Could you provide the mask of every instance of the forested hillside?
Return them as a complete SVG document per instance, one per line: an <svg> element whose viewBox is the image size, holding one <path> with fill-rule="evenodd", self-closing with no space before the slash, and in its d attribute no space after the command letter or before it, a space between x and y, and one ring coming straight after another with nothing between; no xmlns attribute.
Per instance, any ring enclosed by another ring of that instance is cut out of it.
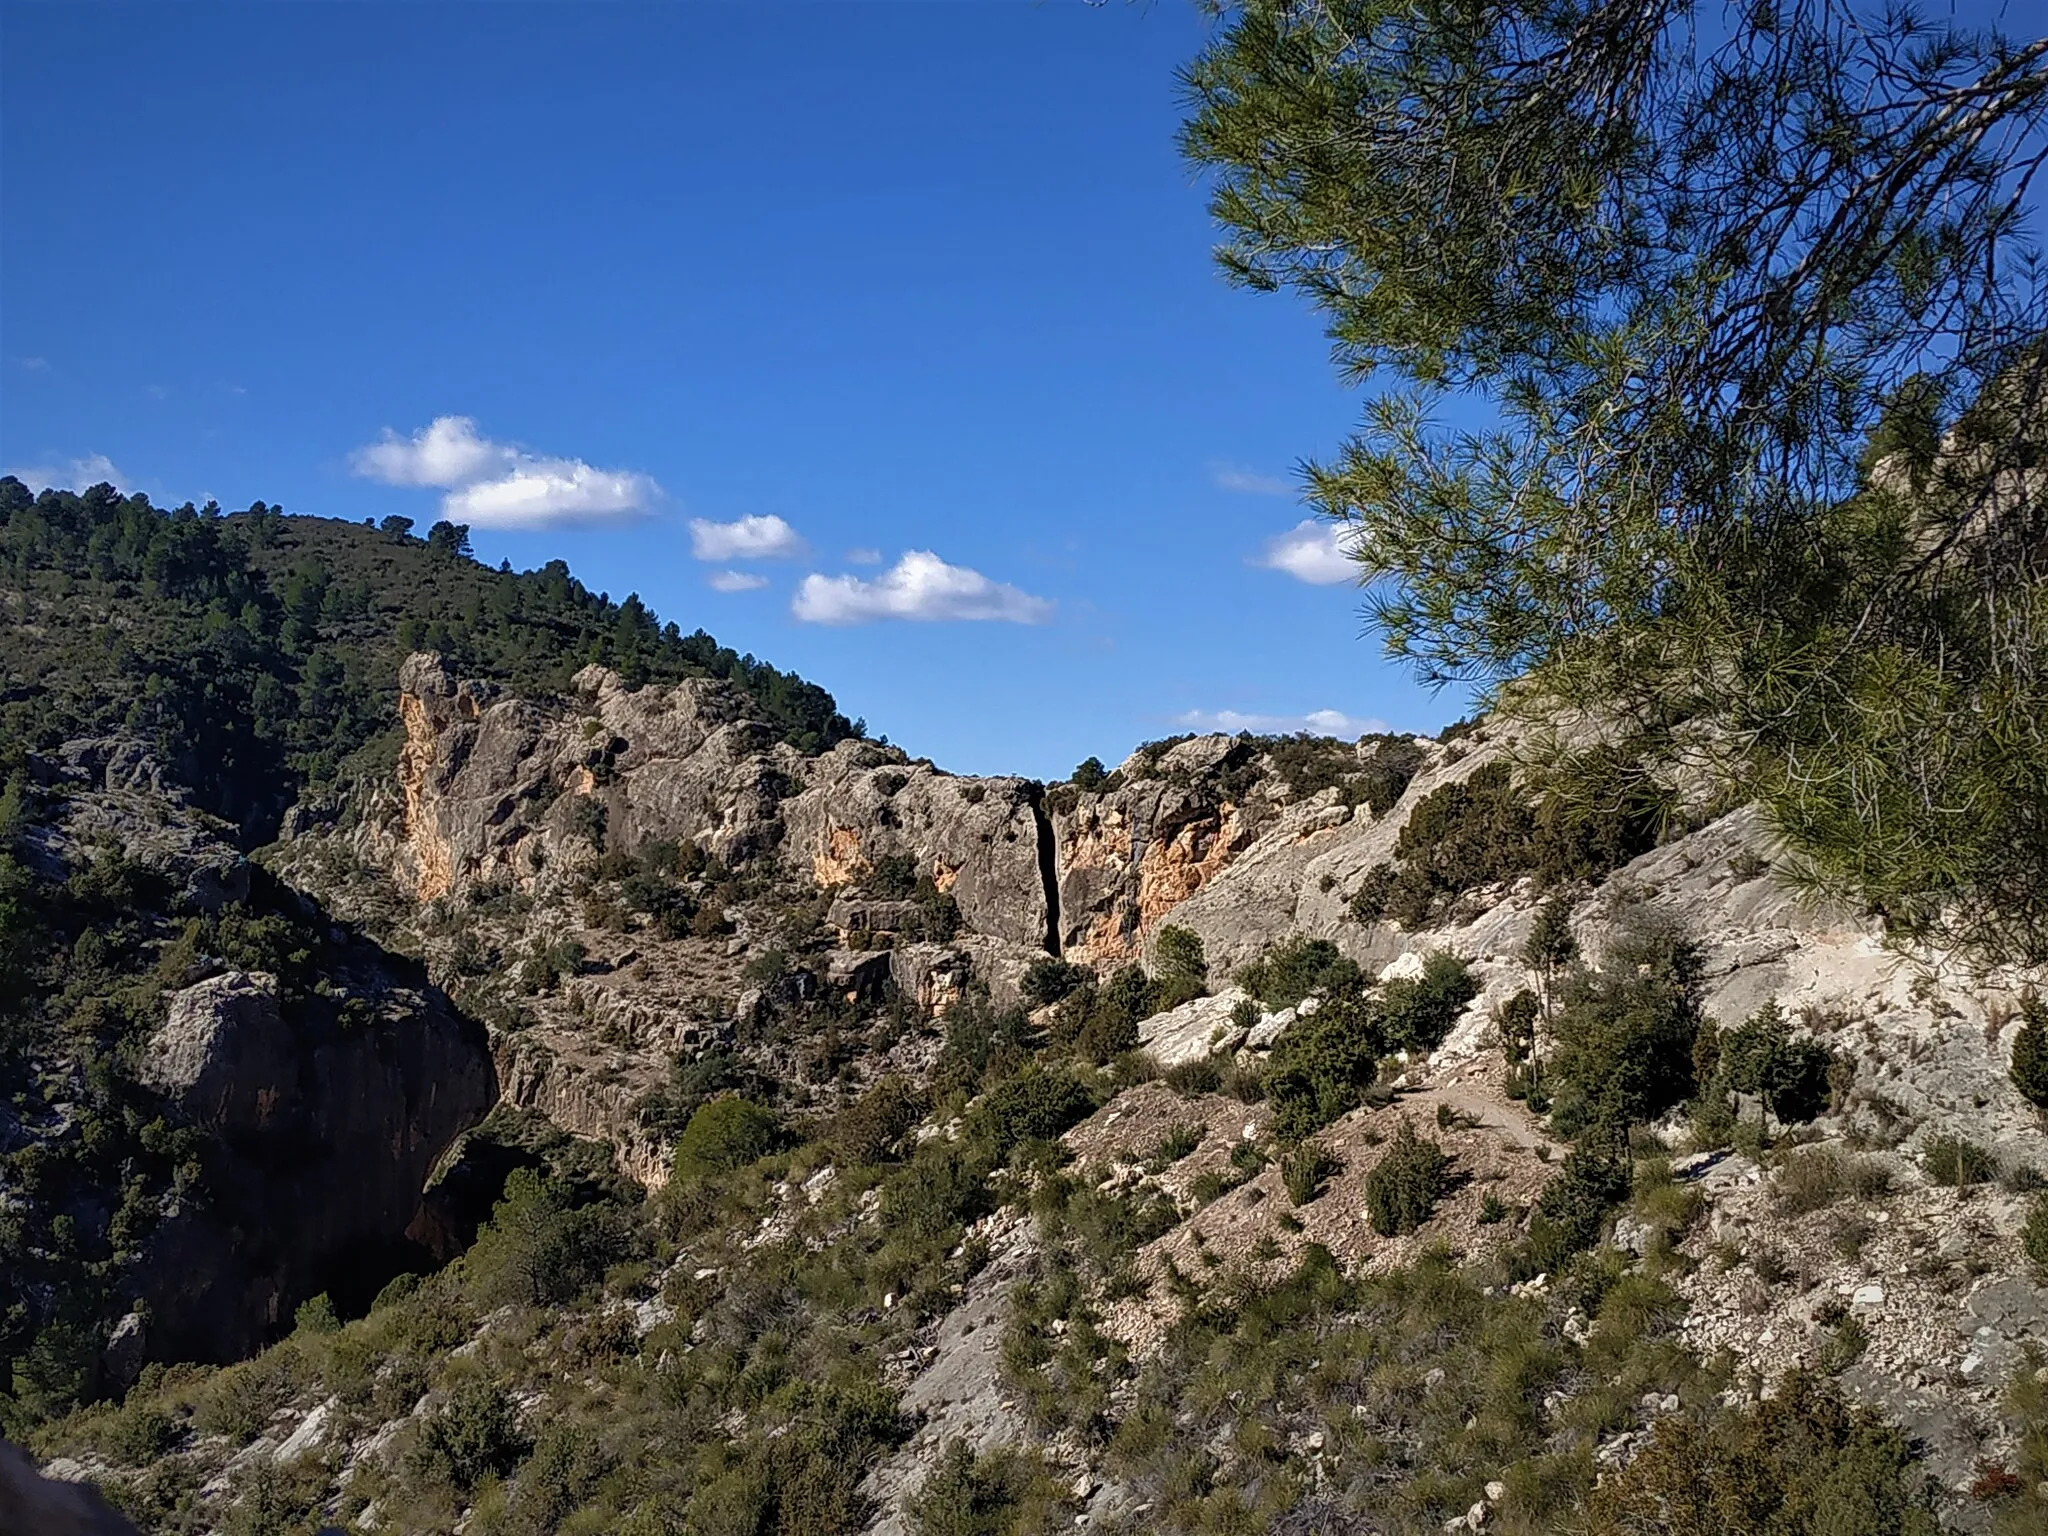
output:
<svg viewBox="0 0 2048 1536"><path fill-rule="evenodd" d="M489 569L469 556L465 529L442 522L421 539L401 517L375 525L288 515L259 501L240 514L187 505L167 511L101 484L78 494L47 489L38 497L13 477L0 478L0 743L16 752L117 730L142 736L198 801L260 842L307 785L330 780L361 753L369 767L394 753L397 663L412 649L439 649L465 674L541 696L559 691L579 667L601 661L635 683L716 675L743 687L790 743L809 752L861 733L823 689L672 623L663 626L635 595L620 603L587 591L560 560L532 573Z"/></svg>

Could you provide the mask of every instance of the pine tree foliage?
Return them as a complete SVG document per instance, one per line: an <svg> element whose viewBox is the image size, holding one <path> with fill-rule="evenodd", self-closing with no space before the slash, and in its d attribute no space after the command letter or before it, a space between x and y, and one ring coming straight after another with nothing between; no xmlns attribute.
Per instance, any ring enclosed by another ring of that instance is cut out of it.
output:
<svg viewBox="0 0 2048 1536"><path fill-rule="evenodd" d="M1667 757L1691 759L1765 807L1796 878L1884 913L1898 932L2027 959L2048 958L2048 597L2043 598L2044 292L2025 224L2032 179L2048 156L2048 44L1855 0L1762 0L1731 19L1679 0L1457 0L1415 7L1376 0L1255 0L1227 7L1216 40L1188 72L1187 154L1212 174L1225 270L1248 287L1297 291L1322 311L1344 373L1385 382L1356 437L1305 476L1312 500L1345 528L1387 648L1432 681L1472 680L1521 713L1608 720ZM1438 422L1453 397L1473 427Z"/></svg>

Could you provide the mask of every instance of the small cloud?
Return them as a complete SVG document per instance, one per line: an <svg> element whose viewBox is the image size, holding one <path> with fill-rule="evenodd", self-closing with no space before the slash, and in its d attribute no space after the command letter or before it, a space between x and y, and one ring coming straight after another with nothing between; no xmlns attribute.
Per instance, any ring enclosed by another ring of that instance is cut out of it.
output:
<svg viewBox="0 0 2048 1536"><path fill-rule="evenodd" d="M1287 532L1272 538L1254 564L1287 573L1308 584L1331 585L1356 581L1361 573L1353 555L1358 536L1356 531L1326 520L1304 519Z"/></svg>
<svg viewBox="0 0 2048 1536"><path fill-rule="evenodd" d="M350 465L358 475L390 485L453 488L499 473L513 461L511 451L481 437L472 418L443 415L407 439L386 429L380 441L353 452Z"/></svg>
<svg viewBox="0 0 2048 1536"><path fill-rule="evenodd" d="M1218 461L1208 465L1212 481L1218 488L1234 493L1276 496L1291 495L1295 488L1287 481L1278 477L1261 474L1230 463Z"/></svg>
<svg viewBox="0 0 2048 1536"><path fill-rule="evenodd" d="M991 621L1035 624L1049 619L1055 604L968 568L950 565L930 551L909 551L891 569L870 580L847 575L828 577L813 572L800 584L790 607L795 617L806 622L842 625L885 619L920 621Z"/></svg>
<svg viewBox="0 0 2048 1536"><path fill-rule="evenodd" d="M17 359L18 366L24 371L33 372L49 371L50 365L47 360L40 356L24 356Z"/></svg>
<svg viewBox="0 0 2048 1536"><path fill-rule="evenodd" d="M650 477L636 473L601 470L577 460L535 460L523 463L501 478L482 481L452 491L443 498L443 512L449 519L489 528L534 528L569 520L622 518L641 511L660 494Z"/></svg>
<svg viewBox="0 0 2048 1536"><path fill-rule="evenodd" d="M10 468L0 472L18 479L32 490L52 489L79 491L103 482L124 488L128 480L105 455L93 454L85 457L26 467Z"/></svg>
<svg viewBox="0 0 2048 1536"><path fill-rule="evenodd" d="M725 570L714 573L707 578L707 584L715 591L723 593L735 593L759 589L768 585L768 579L761 575L733 570Z"/></svg>
<svg viewBox="0 0 2048 1536"><path fill-rule="evenodd" d="M152 399L160 401L167 399L171 392L169 387L159 384L152 384L145 387L145 391Z"/></svg>
<svg viewBox="0 0 2048 1536"><path fill-rule="evenodd" d="M882 553L877 548L857 547L846 551L844 557L847 563L858 565L877 565L882 563L883 559Z"/></svg>
<svg viewBox="0 0 2048 1536"><path fill-rule="evenodd" d="M1248 732L1259 735L1305 733L1347 739L1388 731L1387 723L1372 717L1353 717L1339 710L1321 709L1301 715L1275 715L1224 710L1216 711L1191 710L1175 718L1175 723L1195 731L1231 733Z"/></svg>
<svg viewBox="0 0 2048 1536"><path fill-rule="evenodd" d="M350 463L356 474L389 485L443 488L443 515L480 527L533 528L566 521L615 519L643 511L662 494L654 479L638 472L600 469L578 459L540 456L481 436L472 418L444 415L406 439L387 429L379 441L354 451Z"/></svg>
<svg viewBox="0 0 2048 1536"><path fill-rule="evenodd" d="M708 561L801 558L809 548L796 530L781 517L773 515L750 515L725 524L699 518L690 521L692 553L697 560Z"/></svg>

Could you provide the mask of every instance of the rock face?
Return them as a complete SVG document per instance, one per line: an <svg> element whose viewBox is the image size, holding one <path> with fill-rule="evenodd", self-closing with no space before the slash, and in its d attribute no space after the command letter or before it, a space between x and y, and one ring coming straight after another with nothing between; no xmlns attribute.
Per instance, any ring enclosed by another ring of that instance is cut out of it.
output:
<svg viewBox="0 0 2048 1536"><path fill-rule="evenodd" d="M556 708L498 696L487 687L458 680L436 654L410 657L401 672L400 714L405 731L394 794L367 816L356 853L388 868L408 895L425 902L474 885L508 882L530 890L543 869L588 847L598 827L606 846L628 852L660 839L691 840L730 864L768 857L822 886L859 882L884 858L903 855L956 902L967 928L1015 943L1043 949L1053 931L1036 785L1020 778L958 778L873 743L850 741L812 759L779 741L737 688L705 679L634 689L600 666L578 673L572 700Z"/></svg>
<svg viewBox="0 0 2048 1536"><path fill-rule="evenodd" d="M399 1251L435 1159L496 1100L497 1086L484 1035L432 992L392 988L379 996L374 1019L343 1025L282 1001L275 976L231 971L193 984L173 996L166 1021L146 1042L137 1076L161 1097L172 1120L210 1133L214 1146L198 1193L163 1216L134 1271L134 1293L148 1307L147 1351L155 1359L228 1359L248 1353L311 1292L369 1285Z"/></svg>

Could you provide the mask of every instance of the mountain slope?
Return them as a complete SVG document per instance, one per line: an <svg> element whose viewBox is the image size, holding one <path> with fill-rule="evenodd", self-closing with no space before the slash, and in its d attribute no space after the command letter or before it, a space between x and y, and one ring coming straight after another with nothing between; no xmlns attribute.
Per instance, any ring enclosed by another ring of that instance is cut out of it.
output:
<svg viewBox="0 0 2048 1536"><path fill-rule="evenodd" d="M492 571L467 556L460 528L423 541L394 523L383 530L326 518L288 517L262 503L229 517L187 506L168 512L102 485L78 495L52 490L35 497L12 477L0 479L0 670L0 740L31 748L118 729L141 737L199 802L260 843L307 784L330 781L356 753L391 760L397 664L408 651L429 645L456 660L466 673L541 695L560 690L579 667L601 661L636 681L713 675L734 682L778 734L804 752L859 734L821 688L655 619L634 596L619 604L585 590L558 561L537 572Z"/></svg>
<svg viewBox="0 0 2048 1536"><path fill-rule="evenodd" d="M592 664L530 693L425 652L396 663L385 758L309 785L256 865L348 935L412 962L487 1032L500 1103L440 1157L407 1230L416 1268L378 1293L317 1296L255 1357L220 1369L153 1363L127 1392L41 1400L33 1446L57 1475L96 1480L151 1531L638 1532L1020 1536L1086 1525L1112 1533L1769 1530L1795 1536L2038 1531L2048 1511L2048 1135L2007 1072L2041 980L1899 951L1866 916L1801 905L1777 880L1752 814L1643 775L1625 740L1589 742L1578 765L1609 814L1573 813L1516 767L1514 737L1486 721L1431 739L1177 738L1065 784L954 776L862 740L801 752L757 695L725 678L638 679ZM92 764L99 795L143 775L134 749L99 741L23 761ZM133 1047L111 1058L171 1125L194 1110ZM52 1204L14 1184L36 1263L62 1257ZM230 956L248 988L291 954ZM313 998L348 968L307 951Z"/></svg>

